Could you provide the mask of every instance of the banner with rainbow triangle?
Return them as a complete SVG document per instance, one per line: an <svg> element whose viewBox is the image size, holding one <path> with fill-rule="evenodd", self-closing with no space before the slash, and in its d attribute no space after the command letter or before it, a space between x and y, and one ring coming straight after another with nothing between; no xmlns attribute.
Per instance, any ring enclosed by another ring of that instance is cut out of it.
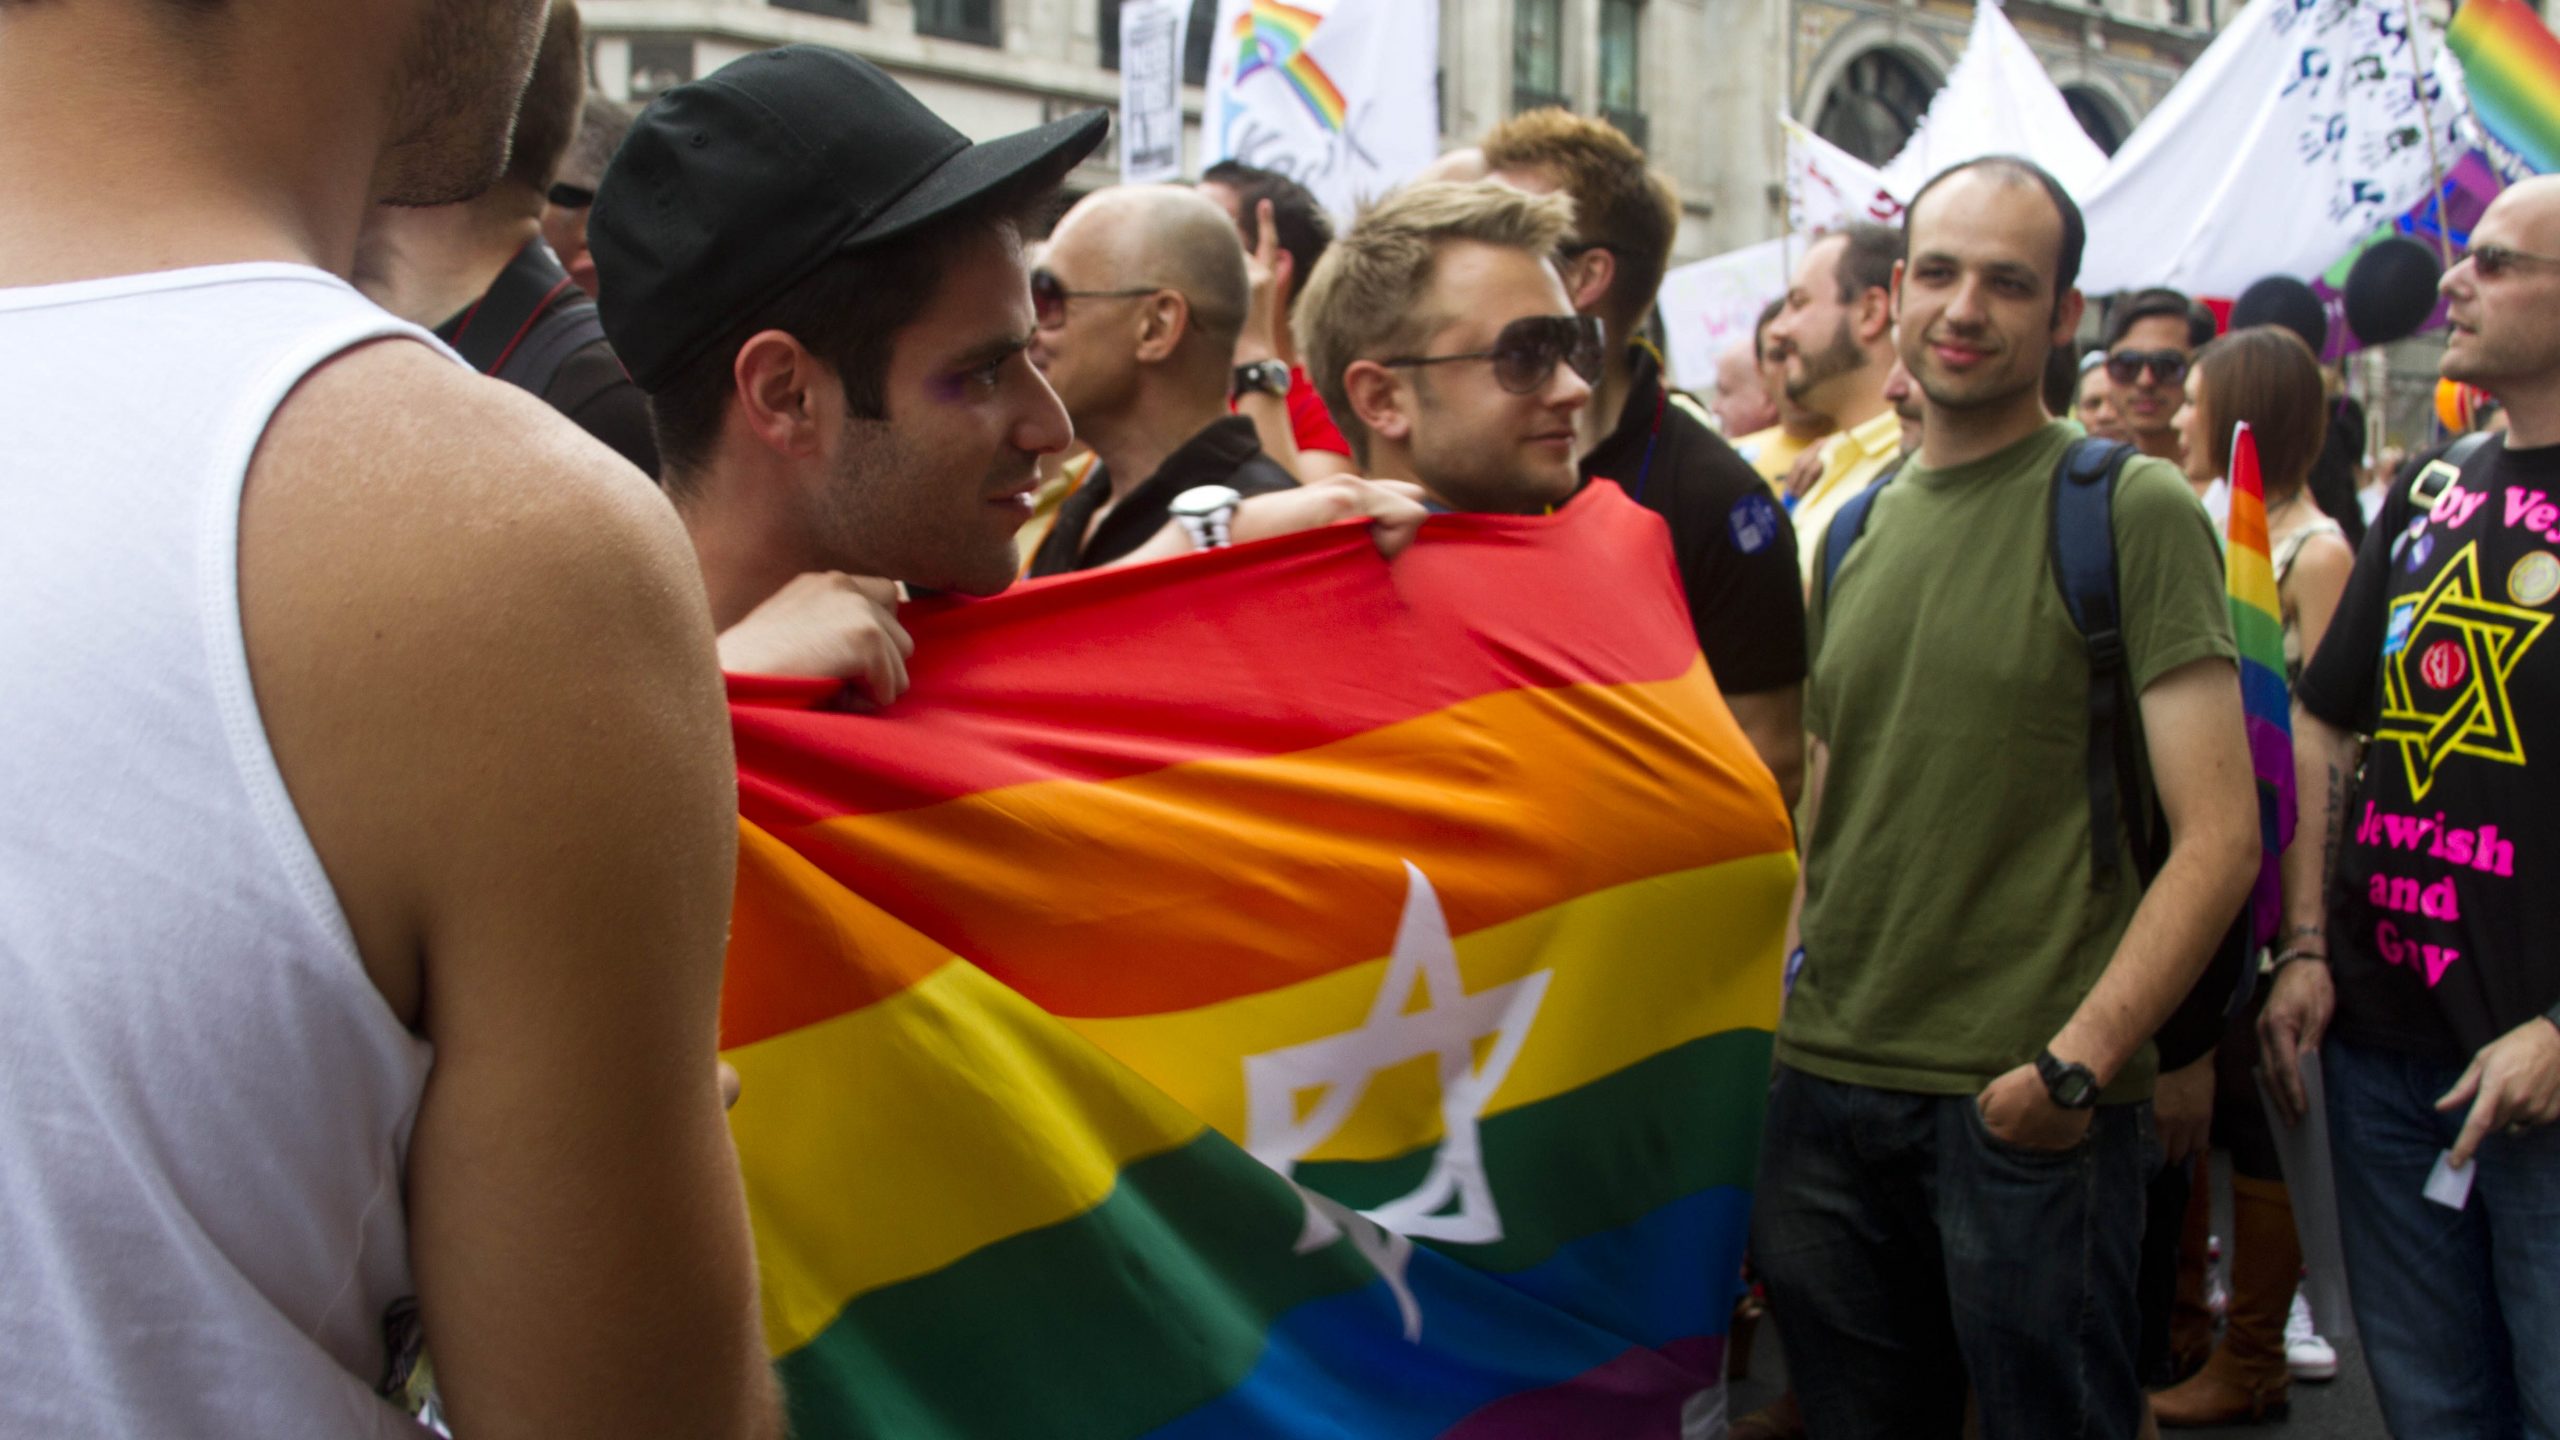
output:
<svg viewBox="0 0 2560 1440"><path fill-rule="evenodd" d="M1437 86L1439 4L1404 0L1222 0L1217 12L1202 128L1203 163L1231 159L1286 174L1307 187L1342 223L1360 207L1415 174L1439 154Z"/></svg>
<svg viewBox="0 0 2560 1440"><path fill-rule="evenodd" d="M1549 517L1440 516L1392 563L1354 526L1054 582L912 616L914 689L877 717L821 709L828 685L733 678L745 838L721 1038L745 1085L733 1118L758 1244L766 1328L800 1437L1465 1437L1721 1435L1723 1338L1737 1291L1794 867L1789 817L1698 657L1660 521L1601 485Z"/></svg>

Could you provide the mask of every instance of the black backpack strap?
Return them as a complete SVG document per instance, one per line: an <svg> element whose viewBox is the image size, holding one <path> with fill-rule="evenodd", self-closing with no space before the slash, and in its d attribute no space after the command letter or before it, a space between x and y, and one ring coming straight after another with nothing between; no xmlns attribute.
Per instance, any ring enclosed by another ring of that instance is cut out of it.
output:
<svg viewBox="0 0 2560 1440"><path fill-rule="evenodd" d="M2496 437L2492 432L2478 431L2464 436L2453 443L2437 458L2420 468L2409 489L2413 506L2420 512L2430 512L2453 482L2458 478L2471 462Z"/></svg>
<svg viewBox="0 0 2560 1440"><path fill-rule="evenodd" d="M500 360L492 375L544 398L562 365L575 353L606 338L596 305L582 295L552 305L542 314L512 351Z"/></svg>
<svg viewBox="0 0 2560 1440"><path fill-rule="evenodd" d="M482 297L460 320L449 343L480 374L496 376L529 338L537 322L564 300L579 295L562 266L539 237L529 241L500 273Z"/></svg>
<svg viewBox="0 0 2560 1440"><path fill-rule="evenodd" d="M1833 581L1848 552L1865 530L1876 498L1882 490L1898 473L1900 465L1898 461L1836 510L1824 537L1817 578L1817 590L1827 604Z"/></svg>
<svg viewBox="0 0 2560 1440"><path fill-rule="evenodd" d="M2138 719L2123 632L2112 523L2112 499L2117 477L2134 448L2120 442L2083 438L2072 443L2056 468L2052 486L2050 546L2054 574L2067 609L2084 642L2090 673L2085 771L2090 820L2093 881L2102 888L2113 886L2119 873L2118 835L2131 836L2134 868L2144 884L2156 873L2160 859L2142 792L2135 734Z"/></svg>

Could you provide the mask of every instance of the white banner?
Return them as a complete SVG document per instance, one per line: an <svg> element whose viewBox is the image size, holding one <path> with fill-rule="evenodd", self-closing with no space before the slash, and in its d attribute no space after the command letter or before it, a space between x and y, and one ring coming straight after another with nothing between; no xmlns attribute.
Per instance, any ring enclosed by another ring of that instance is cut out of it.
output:
<svg viewBox="0 0 2560 1440"><path fill-rule="evenodd" d="M2318 276L2361 238L2419 201L2431 188L2430 143L2447 166L2460 154L2459 116L2464 107L2456 71L2444 64L2442 32L2424 18L2413 36L2399 0L2252 0L2127 141L2098 187L2082 199L2089 234L2081 286L2094 295L2163 284L2199 296L2234 297L2259 278Z"/></svg>
<svg viewBox="0 0 2560 1440"><path fill-rule="evenodd" d="M1778 117L1786 140L1786 188L1790 229L1801 234L1830 231L1857 220L1897 225L1904 211L1904 200L1889 187L1883 173L1814 133L1783 113Z"/></svg>
<svg viewBox="0 0 2560 1440"><path fill-rule="evenodd" d="M1148 184L1179 179L1182 168L1182 70L1189 6L1179 0L1124 0L1119 15L1122 99L1118 118L1119 166L1123 183Z"/></svg>
<svg viewBox="0 0 2560 1440"><path fill-rule="evenodd" d="M1716 359L1727 347L1751 337L1760 310L1787 290L1794 258L1801 254L1802 242L1783 237L1671 270L1665 276L1658 297L1666 341L1666 355L1675 385L1702 393L1713 387Z"/></svg>
<svg viewBox="0 0 2560 1440"><path fill-rule="evenodd" d="M1204 131L1204 163L1228 158L1289 175L1305 185L1342 221L1437 157L1438 0L1221 0L1213 43Z"/></svg>
<svg viewBox="0 0 2560 1440"><path fill-rule="evenodd" d="M2021 155L2047 170L2073 197L2087 197L2110 165L2107 155L2088 137L2040 61L1993 0L1978 3L1966 48L1904 147L1882 170L1886 187L1907 200L1943 169L1993 153Z"/></svg>

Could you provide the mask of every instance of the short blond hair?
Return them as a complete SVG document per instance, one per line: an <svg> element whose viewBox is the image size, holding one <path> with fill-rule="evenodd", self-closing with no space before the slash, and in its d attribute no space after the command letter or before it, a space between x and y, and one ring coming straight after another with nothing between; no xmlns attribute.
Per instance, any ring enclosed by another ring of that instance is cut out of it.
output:
<svg viewBox="0 0 2560 1440"><path fill-rule="evenodd" d="M1362 464L1367 464L1369 434L1349 402L1344 373L1354 361L1385 359L1416 350L1450 318L1428 312L1421 299L1432 284L1440 245L1464 240L1526 252L1549 260L1572 231L1572 205L1566 195L1533 195L1493 182L1418 184L1395 191L1365 212L1330 247L1305 284L1294 307L1293 332L1308 375Z"/></svg>

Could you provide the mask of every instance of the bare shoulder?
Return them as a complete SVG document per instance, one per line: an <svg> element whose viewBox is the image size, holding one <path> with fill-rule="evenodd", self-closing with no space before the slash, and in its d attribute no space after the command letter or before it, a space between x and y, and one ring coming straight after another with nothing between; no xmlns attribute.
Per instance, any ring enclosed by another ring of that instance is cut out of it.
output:
<svg viewBox="0 0 2560 1440"><path fill-rule="evenodd" d="M590 848L579 827L632 823L671 827L671 841L709 846L701 863L716 871L726 834L705 832L704 819L733 826L729 753L707 605L681 522L648 479L525 392L475 375L415 343L389 340L351 351L311 374L279 409L251 466L241 514L241 609L259 710L291 796L338 893L377 984L403 1016L414 1013L424 934L448 928L454 906L491 904L505 893L472 869L530 843Z"/></svg>

